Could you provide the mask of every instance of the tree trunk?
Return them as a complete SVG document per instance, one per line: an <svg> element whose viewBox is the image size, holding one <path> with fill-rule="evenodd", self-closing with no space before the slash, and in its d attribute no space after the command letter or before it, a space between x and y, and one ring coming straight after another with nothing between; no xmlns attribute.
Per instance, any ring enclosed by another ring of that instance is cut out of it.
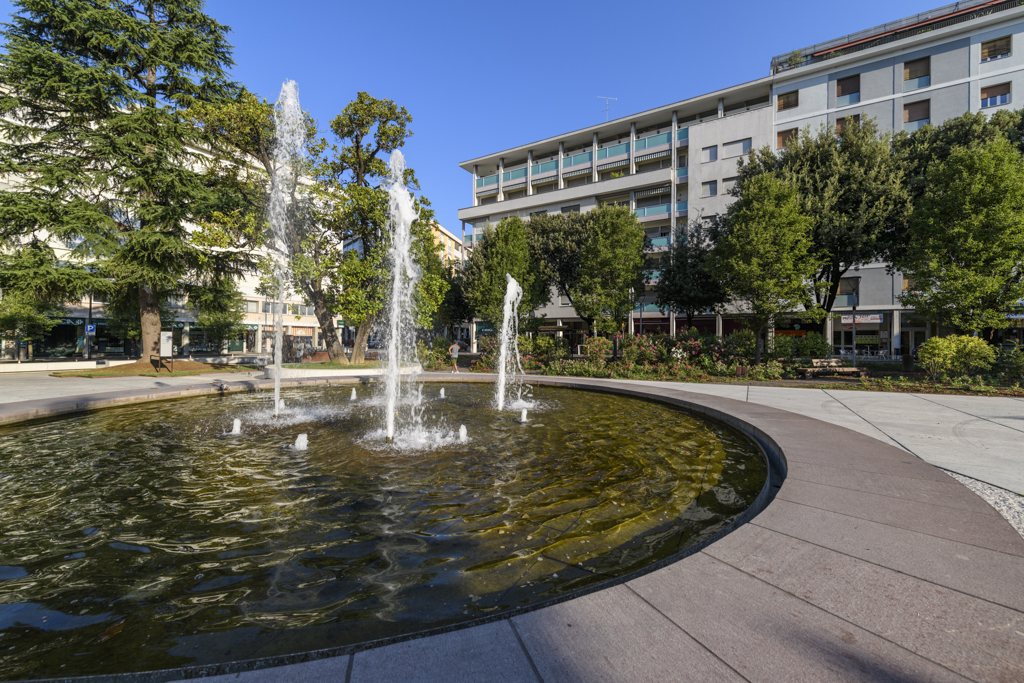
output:
<svg viewBox="0 0 1024 683"><path fill-rule="evenodd" d="M161 324L159 306L159 296L154 288L140 284L139 289L141 336L140 356L142 360L149 360L150 356L160 354L160 338Z"/></svg>
<svg viewBox="0 0 1024 683"><path fill-rule="evenodd" d="M321 298L317 296L312 296L314 311L319 323L322 335L330 361L335 363L348 364L348 359L338 335L336 323L333 315L324 305Z"/></svg>
<svg viewBox="0 0 1024 683"><path fill-rule="evenodd" d="M686 312L687 326L687 330L693 327L693 311L687 310Z"/></svg>
<svg viewBox="0 0 1024 683"><path fill-rule="evenodd" d="M762 328L757 331L755 346L755 365L760 365L762 356L762 334L766 333L766 329Z"/></svg>
<svg viewBox="0 0 1024 683"><path fill-rule="evenodd" d="M372 329L374 320L370 318L360 324L357 330L354 341L351 362L354 364L360 364L365 362L365 353L370 333Z"/></svg>

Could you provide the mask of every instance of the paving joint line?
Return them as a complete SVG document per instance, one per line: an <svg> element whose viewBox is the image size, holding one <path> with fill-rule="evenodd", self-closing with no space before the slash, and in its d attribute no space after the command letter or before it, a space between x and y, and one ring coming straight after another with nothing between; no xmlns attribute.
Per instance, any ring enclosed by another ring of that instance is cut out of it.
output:
<svg viewBox="0 0 1024 683"><path fill-rule="evenodd" d="M354 664L354 653L350 653L348 656L349 660L346 668L345 683L351 683L352 675Z"/></svg>
<svg viewBox="0 0 1024 683"><path fill-rule="evenodd" d="M714 561L729 567L757 581L797 600L805 604L812 609L831 616L853 627L869 633L907 653L911 656L927 661L961 678L970 679L968 675L956 671L933 659L896 642L881 634L871 630L846 618L817 605L779 586L765 580L714 556L707 555ZM702 549L701 554L707 554Z"/></svg>
<svg viewBox="0 0 1024 683"><path fill-rule="evenodd" d="M952 410L979 420L985 421L1017 432L1024 433L1024 430L1000 423L988 418L972 414L958 408L956 408L928 399L921 395L917 394L910 394L919 399L944 408Z"/></svg>
<svg viewBox="0 0 1024 683"><path fill-rule="evenodd" d="M512 617L505 620L509 625L529 664L536 678L539 683L544 683L544 680L517 629L513 621L515 617Z"/></svg>
<svg viewBox="0 0 1024 683"><path fill-rule="evenodd" d="M811 541L756 523L756 519L747 523L772 533L777 534L851 559L857 562L861 562L881 569L908 577L931 585L941 589L946 590L1020 614L1024 616L1024 610L1001 603L994 600L970 593L963 590L938 583L930 579L925 578L867 559ZM707 554L707 548L699 552Z"/></svg>
<svg viewBox="0 0 1024 683"><path fill-rule="evenodd" d="M964 541L957 540L895 525L843 512L839 512L829 509L785 499L780 499L786 502L794 505L798 505L814 510L818 510L835 514L857 520L869 522L882 525L890 528L955 543L959 543L966 546L1001 554L1019 561L1024 561L1024 556L1004 552L1000 550L996 550ZM1002 515L997 516L1008 524Z"/></svg>
<svg viewBox="0 0 1024 683"><path fill-rule="evenodd" d="M870 490L852 488L845 486L839 486L832 484L824 484L815 481L802 479L798 477L791 476L787 476L787 480L793 480L818 486L824 486L841 490L852 491L858 493L871 495L882 496L886 494L880 494ZM955 510L971 514L982 514L970 510L966 510L962 508L948 506L938 503L931 503L905 498L897 498L897 500L925 505L931 505L951 510ZM963 485L954 479L951 483L961 486ZM1001 489L1010 493L1015 493L1006 489ZM935 482L937 485L941 482ZM783 497L782 500L788 500ZM992 505L985 503L990 507ZM922 481L918 478L917 481Z"/></svg>
<svg viewBox="0 0 1024 683"><path fill-rule="evenodd" d="M678 623L639 593L628 583L621 584L635 595L639 599L681 632L706 651L713 657L734 673L741 679L749 683L750 679L744 676L734 667L724 660L721 656L690 633Z"/></svg>
<svg viewBox="0 0 1024 683"><path fill-rule="evenodd" d="M830 394L828 390L822 388L822 392L841 405L857 417L884 435L901 448L923 461L928 462L912 450L905 446L898 440L866 418L855 411L846 404L840 399Z"/></svg>

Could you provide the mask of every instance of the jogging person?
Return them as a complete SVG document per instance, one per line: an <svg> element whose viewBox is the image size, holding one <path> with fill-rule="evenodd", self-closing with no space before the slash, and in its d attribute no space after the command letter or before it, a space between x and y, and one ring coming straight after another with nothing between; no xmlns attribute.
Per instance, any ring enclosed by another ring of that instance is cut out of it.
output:
<svg viewBox="0 0 1024 683"><path fill-rule="evenodd" d="M450 356L452 364L452 373L459 373L457 366L457 362L460 348L458 343L456 340L448 349Z"/></svg>

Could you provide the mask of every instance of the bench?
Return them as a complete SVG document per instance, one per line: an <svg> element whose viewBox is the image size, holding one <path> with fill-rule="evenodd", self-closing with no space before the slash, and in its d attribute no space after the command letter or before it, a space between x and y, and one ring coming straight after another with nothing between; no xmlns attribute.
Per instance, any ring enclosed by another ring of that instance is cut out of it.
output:
<svg viewBox="0 0 1024 683"><path fill-rule="evenodd" d="M861 377L865 377L867 373L865 369L857 367L844 367L840 359L832 358L827 359L812 359L811 362L812 367L797 368L797 372L805 378L809 379L821 375L845 375Z"/></svg>

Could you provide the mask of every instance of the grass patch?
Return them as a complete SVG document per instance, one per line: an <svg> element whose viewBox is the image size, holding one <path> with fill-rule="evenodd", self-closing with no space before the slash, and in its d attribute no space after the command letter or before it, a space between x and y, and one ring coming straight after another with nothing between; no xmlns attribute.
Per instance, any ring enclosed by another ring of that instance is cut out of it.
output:
<svg viewBox="0 0 1024 683"><path fill-rule="evenodd" d="M302 369L317 370L321 369L338 370L348 370L373 369L381 367L381 363L374 361L359 364L328 362L310 363L299 363L283 364L283 367L289 369Z"/></svg>
<svg viewBox="0 0 1024 683"><path fill-rule="evenodd" d="M143 376L150 377L172 377L196 375L205 373L246 372L258 369L253 366L230 365L218 365L186 360L175 360L173 364L174 372L170 372L169 367L162 365L157 371L150 361L140 361L115 366L91 369L53 372L50 376L61 377L88 377L92 378L111 377Z"/></svg>

